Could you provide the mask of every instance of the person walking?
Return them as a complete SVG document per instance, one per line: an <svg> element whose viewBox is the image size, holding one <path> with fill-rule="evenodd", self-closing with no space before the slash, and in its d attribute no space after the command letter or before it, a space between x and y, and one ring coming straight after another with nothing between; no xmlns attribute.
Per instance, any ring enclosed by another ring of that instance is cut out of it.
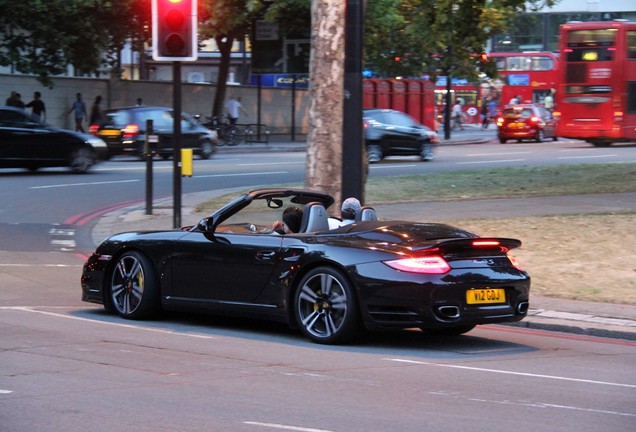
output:
<svg viewBox="0 0 636 432"><path fill-rule="evenodd" d="M102 99L101 95L97 95L95 99L93 104L91 108L91 112L89 120L89 125L94 125L99 124L102 115L101 104Z"/></svg>
<svg viewBox="0 0 636 432"><path fill-rule="evenodd" d="M480 113L482 122L482 129L485 130L488 128L489 122L488 108L489 102L488 98L484 98L482 102Z"/></svg>
<svg viewBox="0 0 636 432"><path fill-rule="evenodd" d="M75 130L84 133L85 131L83 127L83 123L84 119L87 115L86 106L83 100L82 101L81 93L76 93L76 99L68 112L70 114L71 112L74 113L75 125Z"/></svg>
<svg viewBox="0 0 636 432"><path fill-rule="evenodd" d="M453 128L454 129L458 128L462 130L464 129L461 118L462 112L462 108L461 104L459 100L458 99L452 109Z"/></svg>
<svg viewBox="0 0 636 432"><path fill-rule="evenodd" d="M496 100L492 98L489 103L488 106L488 114L489 120L496 123L496 118L498 114L498 108Z"/></svg>
<svg viewBox="0 0 636 432"><path fill-rule="evenodd" d="M26 104L26 108L31 108L32 112L32 117L39 122L44 123L45 121L45 116L46 110L44 102L41 99L41 93L38 91L34 92L34 97L32 101Z"/></svg>
<svg viewBox="0 0 636 432"><path fill-rule="evenodd" d="M230 124L234 125L237 124L241 111L247 116L247 112L242 108L241 98L230 97L225 104L225 109L229 119Z"/></svg>

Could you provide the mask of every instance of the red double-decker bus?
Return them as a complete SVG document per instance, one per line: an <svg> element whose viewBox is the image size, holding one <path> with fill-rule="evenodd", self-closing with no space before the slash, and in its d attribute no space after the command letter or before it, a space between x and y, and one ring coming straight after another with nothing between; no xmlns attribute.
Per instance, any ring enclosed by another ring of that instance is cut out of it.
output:
<svg viewBox="0 0 636 432"><path fill-rule="evenodd" d="M557 86L558 78L559 58L551 52L494 52L489 55L494 61L502 81L500 88L500 101L503 105L508 104L513 97L519 97L519 103L525 103L544 104L545 97L553 93Z"/></svg>
<svg viewBox="0 0 636 432"><path fill-rule="evenodd" d="M616 142L636 140L636 22L627 22L609 21L607 22L581 22L562 24L560 31L560 47L561 65L559 85L556 96L556 112L558 119L557 134L561 137L582 139L596 146L606 146Z"/></svg>

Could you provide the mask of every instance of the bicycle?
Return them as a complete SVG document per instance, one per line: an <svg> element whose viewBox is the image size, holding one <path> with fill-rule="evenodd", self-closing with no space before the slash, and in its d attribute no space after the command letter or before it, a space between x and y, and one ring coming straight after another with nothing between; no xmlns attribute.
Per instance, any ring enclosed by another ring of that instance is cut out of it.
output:
<svg viewBox="0 0 636 432"><path fill-rule="evenodd" d="M219 145L235 146L239 144L243 141L243 133L238 125L232 124L224 117L223 123L219 123L218 118L215 116L211 117L207 117L208 121L203 125L216 132L219 139Z"/></svg>

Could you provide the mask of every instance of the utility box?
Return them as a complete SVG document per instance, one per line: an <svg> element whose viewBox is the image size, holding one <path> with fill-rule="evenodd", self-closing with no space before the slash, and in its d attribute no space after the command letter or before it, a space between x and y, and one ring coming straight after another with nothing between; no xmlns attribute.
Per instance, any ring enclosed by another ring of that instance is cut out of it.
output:
<svg viewBox="0 0 636 432"><path fill-rule="evenodd" d="M181 149L181 160L182 164L181 171L181 175L185 177L185 176L190 177L193 175L193 149L189 148Z"/></svg>

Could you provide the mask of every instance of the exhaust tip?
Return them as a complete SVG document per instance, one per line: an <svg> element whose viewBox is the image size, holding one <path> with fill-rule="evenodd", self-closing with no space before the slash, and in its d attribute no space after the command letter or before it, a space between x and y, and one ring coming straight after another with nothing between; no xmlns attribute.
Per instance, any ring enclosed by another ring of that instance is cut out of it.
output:
<svg viewBox="0 0 636 432"><path fill-rule="evenodd" d="M460 317L460 311L459 307L455 306L439 306L437 309L438 314L442 317L448 319L456 319Z"/></svg>
<svg viewBox="0 0 636 432"><path fill-rule="evenodd" d="M529 302L520 302L517 306L517 312L520 314L524 314L524 315L528 312L529 306Z"/></svg>

